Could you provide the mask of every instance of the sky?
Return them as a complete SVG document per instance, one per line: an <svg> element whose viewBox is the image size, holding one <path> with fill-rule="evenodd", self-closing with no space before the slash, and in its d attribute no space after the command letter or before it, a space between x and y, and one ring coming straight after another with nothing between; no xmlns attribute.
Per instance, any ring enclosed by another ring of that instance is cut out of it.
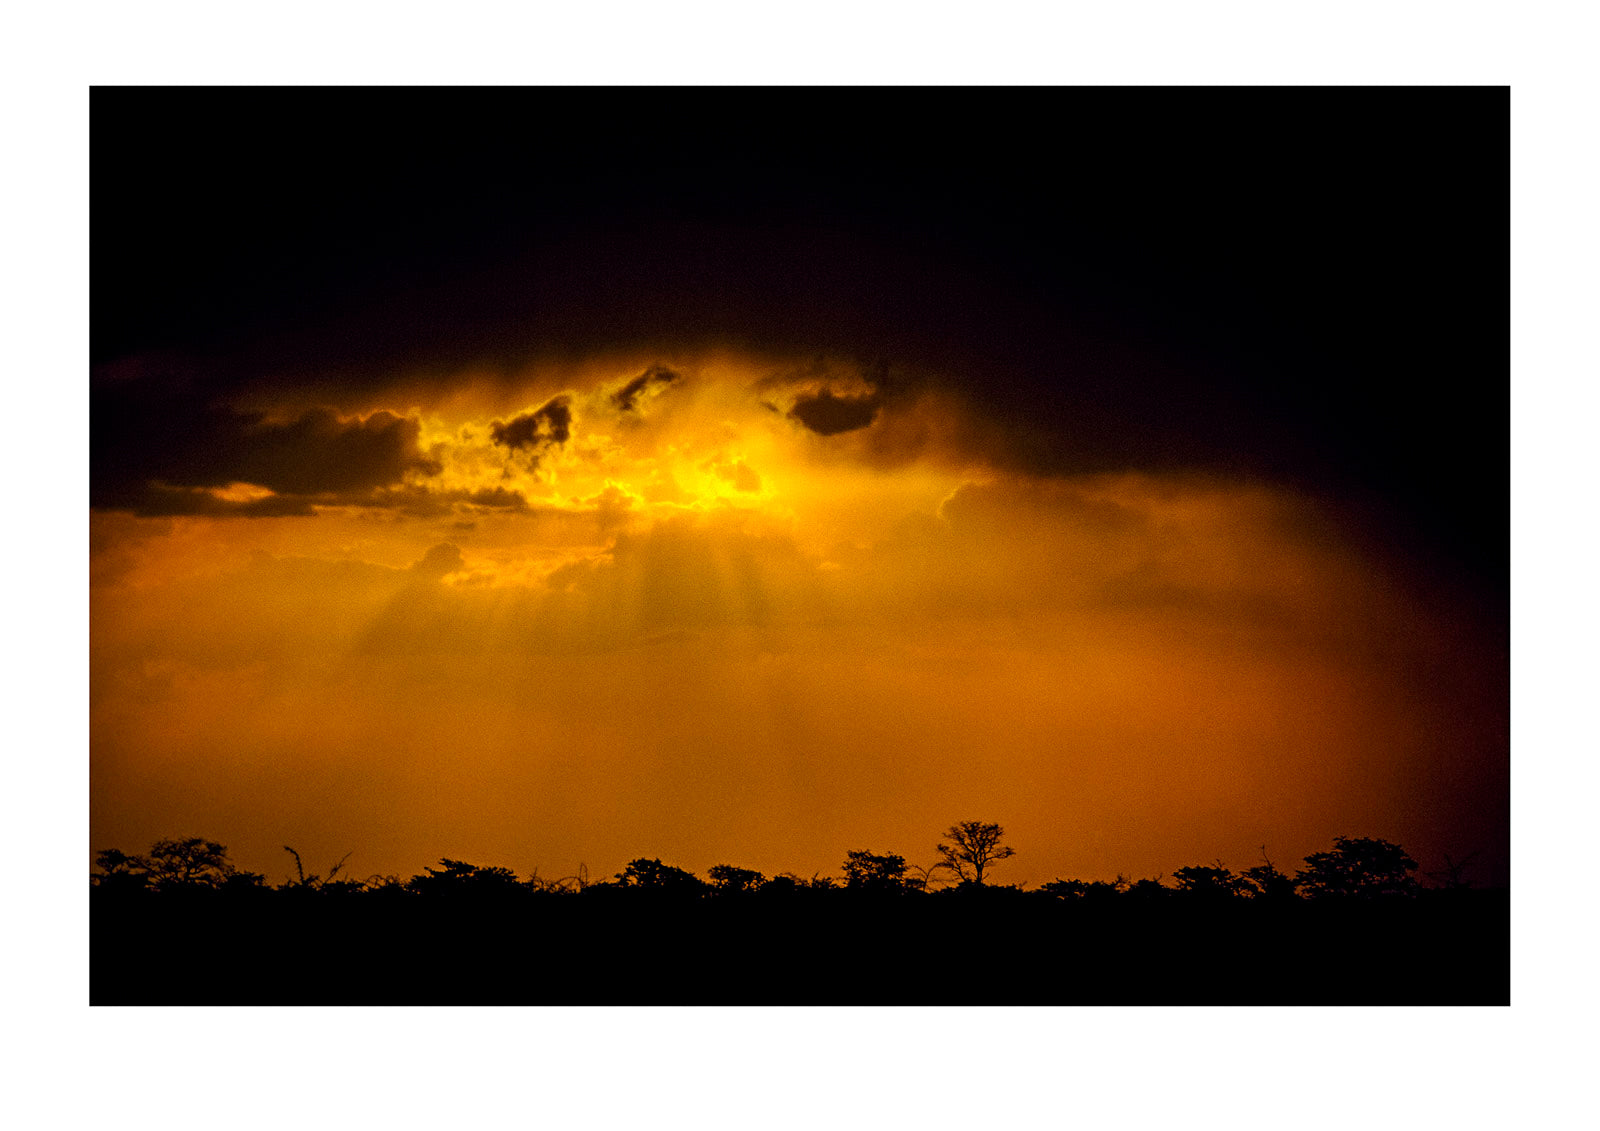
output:
<svg viewBox="0 0 1600 1131"><path fill-rule="evenodd" d="M1394 839L1430 870L1477 852L1473 879L1505 883L1509 865L1508 95L1502 90L1121 90L641 91L95 91L91 98L90 850L196 834L223 841L239 864L282 879L292 844L315 870L348 854L351 875L413 874L444 856L549 876L613 874L634 857L828 875L859 848L932 865L940 832L960 819L999 821L1018 854L995 871L999 883L1162 875L1194 863L1294 865L1341 835Z"/></svg>

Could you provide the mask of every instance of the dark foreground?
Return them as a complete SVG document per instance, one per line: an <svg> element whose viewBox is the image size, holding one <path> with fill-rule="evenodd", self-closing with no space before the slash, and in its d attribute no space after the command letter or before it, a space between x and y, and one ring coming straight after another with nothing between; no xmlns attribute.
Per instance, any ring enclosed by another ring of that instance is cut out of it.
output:
<svg viewBox="0 0 1600 1131"><path fill-rule="evenodd" d="M218 893L130 898L92 892L90 996L93 1005L413 1005L977 1005L1508 1005L1510 1000L1510 918L1507 892L1452 891L1393 901L1232 900L1213 906L1167 898L1142 906L1115 901L1099 906L1000 890L953 898L744 900L598 899L585 895L491 903L411 899L231 899Z"/></svg>

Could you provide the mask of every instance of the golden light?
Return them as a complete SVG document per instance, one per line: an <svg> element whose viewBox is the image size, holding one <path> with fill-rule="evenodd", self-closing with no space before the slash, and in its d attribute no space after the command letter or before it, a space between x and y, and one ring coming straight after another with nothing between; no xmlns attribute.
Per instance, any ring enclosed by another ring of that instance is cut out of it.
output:
<svg viewBox="0 0 1600 1131"><path fill-rule="evenodd" d="M1350 542L1308 497L1261 482L1154 473L1041 478L986 460L965 406L932 383L901 391L855 365L723 354L608 360L517 375L398 381L386 402L334 405L336 422L415 421L415 454L400 481L368 491L314 496L298 514L190 513L141 518L96 511L92 709L94 843L139 845L181 829L228 829L240 863L270 871L282 842L335 857L352 849L363 873L414 870L441 854L510 866L611 871L641 852L699 870L728 861L769 871L834 871L848 849L877 847L926 863L939 830L969 813L1003 820L1018 851L1010 880L1160 872L1222 855L1243 866L1267 843L1288 860L1352 828L1406 842L1430 836L1436 799L1471 784L1446 781L1436 753L1449 742L1477 749L1468 777L1493 775L1493 702L1455 633ZM220 507L285 503L263 486L237 481L208 491ZM257 404L290 420L325 403Z"/></svg>

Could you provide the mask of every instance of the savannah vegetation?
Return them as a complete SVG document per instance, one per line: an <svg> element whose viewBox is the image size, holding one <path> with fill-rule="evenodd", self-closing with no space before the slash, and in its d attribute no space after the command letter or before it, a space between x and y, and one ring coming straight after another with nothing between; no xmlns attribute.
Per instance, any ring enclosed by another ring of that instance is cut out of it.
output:
<svg viewBox="0 0 1600 1131"><path fill-rule="evenodd" d="M1509 905L1506 891L1478 890L1468 877L1471 857L1418 877L1418 864L1399 846L1379 839L1341 837L1288 873L1267 857L1237 872L1220 861L1179 868L1169 876L1096 880L1057 878L1031 889L994 880L1013 853L999 824L964 820L944 831L929 868L866 849L847 852L838 875L772 874L732 864L715 864L704 877L656 858L636 858L610 877L532 875L447 858L415 875L350 876L348 856L311 872L295 848L283 847L293 867L277 882L233 865L223 844L197 837L161 840L144 853L101 850L91 880L91 1000L96 1004L408 1004L999 1004L1504 1003L1509 1000Z"/></svg>

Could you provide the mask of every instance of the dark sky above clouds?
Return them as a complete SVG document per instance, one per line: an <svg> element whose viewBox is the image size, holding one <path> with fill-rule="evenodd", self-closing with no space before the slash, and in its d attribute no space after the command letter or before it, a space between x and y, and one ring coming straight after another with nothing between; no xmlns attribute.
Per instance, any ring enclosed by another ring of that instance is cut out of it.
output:
<svg viewBox="0 0 1600 1131"><path fill-rule="evenodd" d="M1503 590L1508 540L1508 95L1502 90L913 90L567 91L98 91L93 95L93 429L95 501L122 499L153 468L142 439L161 439L169 462L208 459L207 434L239 428L234 401L245 390L297 381L346 389L466 363L512 368L534 351L583 353L633 342L719 339L764 347L835 351L956 385L1005 436L999 455L1036 470L1194 468L1249 472L1348 497L1383 529ZM399 435L333 437L310 421L262 437L259 462L292 442L365 444L363 466L408 458ZM825 429L848 406L810 402Z"/></svg>

